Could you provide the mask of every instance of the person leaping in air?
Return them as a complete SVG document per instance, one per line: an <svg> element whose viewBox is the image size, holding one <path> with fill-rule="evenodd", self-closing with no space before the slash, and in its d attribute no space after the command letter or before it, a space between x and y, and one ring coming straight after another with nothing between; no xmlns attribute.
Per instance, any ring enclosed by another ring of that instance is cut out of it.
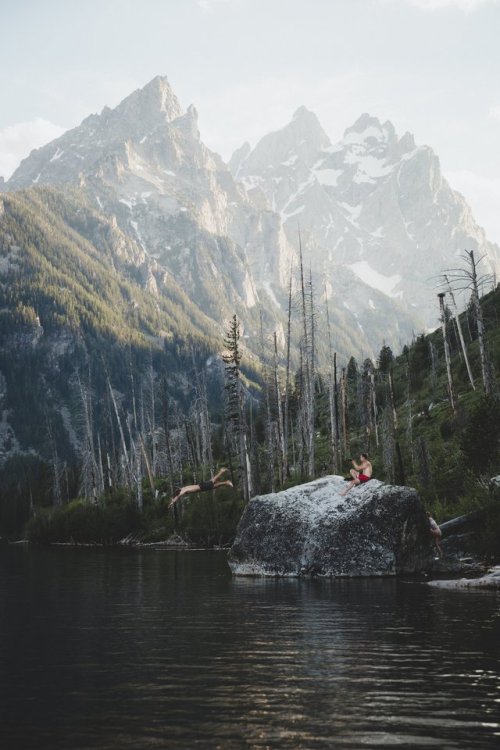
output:
<svg viewBox="0 0 500 750"><path fill-rule="evenodd" d="M344 492L340 493L343 496L347 494L353 487L368 481L372 478L373 470L372 464L370 462L366 453L362 453L360 456L360 462L358 465L355 460L351 459L354 469L350 470L352 480Z"/></svg>
<svg viewBox="0 0 500 750"><path fill-rule="evenodd" d="M233 483L229 480L220 480L221 476L229 470L226 468L222 468L217 474L207 481L203 481L197 484L187 485L176 490L176 493L169 504L169 508L171 507L184 496L201 492L208 492L225 486L229 487L233 487Z"/></svg>

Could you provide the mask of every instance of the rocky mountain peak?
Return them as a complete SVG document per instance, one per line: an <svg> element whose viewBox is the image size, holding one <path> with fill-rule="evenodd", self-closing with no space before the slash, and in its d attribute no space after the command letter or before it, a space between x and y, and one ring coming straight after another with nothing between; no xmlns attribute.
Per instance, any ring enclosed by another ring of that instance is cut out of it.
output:
<svg viewBox="0 0 500 750"><path fill-rule="evenodd" d="M394 127L391 122L387 121L382 124L378 118L365 113L358 118L354 124L345 130L343 138L343 143L355 143L368 145L378 143L392 144L397 141L397 137Z"/></svg>
<svg viewBox="0 0 500 750"><path fill-rule="evenodd" d="M294 136L298 147L305 143L308 147L321 148L327 148L330 144L330 140L326 133L322 127L316 114L311 111L304 106L300 106L295 112L290 123L279 132L286 136L290 134Z"/></svg>
<svg viewBox="0 0 500 750"><path fill-rule="evenodd" d="M182 114L182 110L180 104L169 83L167 78L163 76L157 76L143 87L133 92L120 103L114 111L120 116L125 116L138 114L149 117L163 113L163 119L170 121L174 120Z"/></svg>
<svg viewBox="0 0 500 750"><path fill-rule="evenodd" d="M270 168L278 168L282 165L295 164L310 165L322 149L328 148L331 144L316 115L305 107L301 106L297 109L289 123L279 130L270 133L261 139L245 160L245 170L251 173ZM242 156L239 152L238 166L242 165Z"/></svg>
<svg viewBox="0 0 500 750"><path fill-rule="evenodd" d="M16 189L32 184L54 184L79 181L80 173L93 171L125 157L130 161L131 146L138 147L153 136L162 141L169 138L169 129L174 121L178 122L181 128L197 141L198 135L196 110L192 106L184 115L179 102L166 77L157 76L142 88L135 90L114 108L105 106L100 114L93 114L84 119L80 125L65 133L57 139L35 151L21 163L8 182L7 189ZM163 151L169 149L167 143Z"/></svg>
<svg viewBox="0 0 500 750"><path fill-rule="evenodd" d="M422 147L417 150L413 135L407 131L400 139L394 126L390 121L381 122L377 117L364 113L358 118L354 124L345 130L343 138L339 145L333 148L336 150L342 149L347 156L347 161L355 161L366 156L373 157L386 166L398 163L401 158L408 158L411 154L418 158L419 152L428 147Z"/></svg>
<svg viewBox="0 0 500 750"><path fill-rule="evenodd" d="M306 127L310 127L312 124L314 128L319 125L319 121L315 113L308 109L305 105L301 105L294 113L292 117L292 121L296 121L302 123Z"/></svg>

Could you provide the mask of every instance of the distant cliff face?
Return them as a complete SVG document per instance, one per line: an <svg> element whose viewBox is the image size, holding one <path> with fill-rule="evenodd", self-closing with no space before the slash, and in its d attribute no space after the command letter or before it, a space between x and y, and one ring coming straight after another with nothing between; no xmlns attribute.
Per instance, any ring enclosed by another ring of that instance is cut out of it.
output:
<svg viewBox="0 0 500 750"><path fill-rule="evenodd" d="M295 254L283 231L279 217L269 211L258 210L249 201L243 188L235 182L225 164L201 142L198 130L196 109L190 106L184 114L166 79L158 76L142 89L134 92L113 110L105 108L101 114L88 116L80 125L25 159L6 185L8 190L45 185L76 185L93 200L97 210L114 220L122 231L140 247L150 268L160 267L170 274L195 304L219 326L236 312L244 324L245 332L257 345L260 307L270 329L283 330L285 290Z"/></svg>
<svg viewBox="0 0 500 750"><path fill-rule="evenodd" d="M341 478L333 476L321 479L274 494L255 497L247 506L241 519L235 540L229 554L229 564L234 575L298 576L313 575L342 577L383 576L419 572L426 568L430 559L431 545L425 511L415 490L405 487L387 486L375 479L350 491L344 498L340 494L348 484Z"/></svg>
<svg viewBox="0 0 500 750"><path fill-rule="evenodd" d="M417 146L410 132L399 138L390 122L381 123L377 118L364 114L347 130L339 143L332 145L314 114L302 106L286 127L263 138L252 151L247 145L235 153L230 163L235 178L243 184L256 205L269 207L280 214L291 244L297 244L297 227L299 223L315 268L335 283L332 268L344 270L343 286L347 302L362 318L366 310L366 297L371 298L371 314L376 316L381 304L378 294L401 305L414 316L415 324L435 325L436 311L432 304L436 277L446 269L457 265L456 255L465 249L477 251L484 258L485 270L497 274L500 269L500 248L487 241L484 232L476 223L463 197L451 189L441 173L439 160L429 146Z"/></svg>

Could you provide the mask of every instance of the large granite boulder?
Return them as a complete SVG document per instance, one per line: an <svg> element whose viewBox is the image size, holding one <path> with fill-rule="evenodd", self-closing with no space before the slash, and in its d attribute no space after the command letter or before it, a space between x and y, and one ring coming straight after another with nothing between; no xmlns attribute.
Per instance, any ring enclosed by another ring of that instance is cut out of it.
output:
<svg viewBox="0 0 500 750"><path fill-rule="evenodd" d="M406 487L388 486L375 479L352 490L344 497L339 494L348 485L341 476L329 476L278 493L254 497L248 504L239 523L237 534L228 559L233 575L299 576L304 575L340 576L386 576L424 571L433 555L433 547L425 512L416 490Z"/></svg>

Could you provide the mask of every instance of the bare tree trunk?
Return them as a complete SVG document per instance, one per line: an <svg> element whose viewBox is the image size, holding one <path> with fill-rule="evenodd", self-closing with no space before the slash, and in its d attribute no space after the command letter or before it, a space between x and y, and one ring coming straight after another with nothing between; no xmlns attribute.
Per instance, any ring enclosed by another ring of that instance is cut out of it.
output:
<svg viewBox="0 0 500 750"><path fill-rule="evenodd" d="M141 452L138 446L134 444L134 454L136 466L136 499L137 505L140 511L144 510L143 509L143 499L142 476L142 459Z"/></svg>
<svg viewBox="0 0 500 750"><path fill-rule="evenodd" d="M470 258L472 286L472 299L475 321L477 326L479 347L482 375L484 388L486 395L490 395L493 391L493 385L491 373L491 365L486 354L484 321L480 302L478 284L476 263L472 249L468 254Z"/></svg>
<svg viewBox="0 0 500 750"><path fill-rule="evenodd" d="M310 301L310 332L311 346L309 366L309 397L310 401L308 410L309 422L308 432L309 436L309 467L308 465L309 476L314 477L315 469L315 383L316 379L315 374L315 322L314 299L312 279L312 272L310 268L309 285Z"/></svg>
<svg viewBox="0 0 500 750"><path fill-rule="evenodd" d="M429 338L429 347L431 362L431 380L433 397L434 399L436 394L437 380L437 359L436 350L431 340Z"/></svg>
<svg viewBox="0 0 500 750"><path fill-rule="evenodd" d="M333 473L338 472L337 449L337 434L338 422L336 412L336 353L333 353L331 330L327 290L325 281L325 301L327 326L329 349L329 387L328 391L330 431L331 464Z"/></svg>
<svg viewBox="0 0 500 750"><path fill-rule="evenodd" d="M271 412L269 388L269 370L267 362L267 357L265 349L263 326L263 318L261 309L260 314L260 337L261 359L263 365L264 375L264 391L266 410L266 421L265 430L267 449L267 455L268 473L270 490L273 494L275 491L274 450Z"/></svg>
<svg viewBox="0 0 500 750"><path fill-rule="evenodd" d="M170 432L168 422L169 415L167 389L166 384L166 378L162 379L161 395L163 426L166 454L167 460L168 478L170 490L170 497L173 498L175 493L174 482L174 470L172 453L171 448ZM177 528L179 521L177 503L173 506L174 520L174 524Z"/></svg>
<svg viewBox="0 0 500 750"><path fill-rule="evenodd" d="M374 375L373 368L370 373L370 386L372 403L373 415L373 421L375 436L375 440L376 446L378 449L379 443L378 429L377 420L377 410L376 395Z"/></svg>
<svg viewBox="0 0 500 750"><path fill-rule="evenodd" d="M337 449L338 456L338 460L337 471L342 459L341 450L340 433L339 414L338 391L337 368L337 354L338 353L334 352L333 360L334 374L334 403L335 425L335 438Z"/></svg>
<svg viewBox="0 0 500 750"><path fill-rule="evenodd" d="M410 389L409 364L407 361L406 368L407 392L407 399L405 405L408 409L407 432L407 439L409 450L412 466L413 473L415 469L415 457L413 435L413 424L412 403Z"/></svg>
<svg viewBox="0 0 500 750"><path fill-rule="evenodd" d="M123 458L125 462L128 486L131 490L132 481L131 483L132 476L131 467L122 424L113 390L108 375L107 377L108 387L116 418L119 430L123 454Z"/></svg>
<svg viewBox="0 0 500 750"><path fill-rule="evenodd" d="M104 493L105 485L104 470L102 453L100 436L99 432L97 436L98 448L98 470L99 468L98 477L99 481L98 496L102 496Z"/></svg>
<svg viewBox="0 0 500 750"><path fill-rule="evenodd" d="M444 302L445 293L438 293L441 315L441 324L443 337L448 385L448 390L451 406L455 415L456 413L456 403L453 382L451 368L451 362L448 338L446 327L446 320Z"/></svg>
<svg viewBox="0 0 500 750"><path fill-rule="evenodd" d="M139 437L139 441L142 454L145 464L147 472L149 482L153 497L155 497L155 488L154 479L150 463L146 449L144 443L143 437L140 433Z"/></svg>
<svg viewBox="0 0 500 750"><path fill-rule="evenodd" d="M285 476L283 472L284 460L285 453L284 436L282 405L278 374L278 361L277 338L276 332L274 332L274 378L275 394L277 406L277 423L278 443L280 447L279 477L280 485L283 488L284 478Z"/></svg>
<svg viewBox="0 0 500 750"><path fill-rule="evenodd" d="M347 457L349 450L349 435L348 412L347 395L346 372L345 368L342 369L341 386L341 397L342 419L343 442L344 454Z"/></svg>
<svg viewBox="0 0 500 750"><path fill-rule="evenodd" d="M453 292L447 276L445 273L444 277L450 297L455 320L463 356L465 362L470 383L474 391L475 389L475 385L465 343L461 324L458 310Z"/></svg>
<svg viewBox="0 0 500 750"><path fill-rule="evenodd" d="M310 363L310 359L309 338L307 320L306 299L303 264L301 237L299 231L299 248L300 270L301 292L302 316L303 339L304 341L303 351L304 373L304 392L305 442L308 455L308 477L312 478L314 471L314 434L311 428L313 420L310 413L312 400L312 389Z"/></svg>
<svg viewBox="0 0 500 750"><path fill-rule="evenodd" d="M288 304L287 336L286 351L286 364L285 387L284 422L283 423L283 441L284 445L283 462L283 477L285 481L289 474L288 447L289 425L289 401L290 379L290 358L291 336L291 321L292 299L292 269L290 269Z"/></svg>
<svg viewBox="0 0 500 750"><path fill-rule="evenodd" d="M77 373L77 378L80 390L83 412L85 434L82 467L82 475L83 493L87 500L91 498L93 502L97 502L97 467L95 455L94 442L92 412L92 404L90 394L90 387L86 389Z"/></svg>

